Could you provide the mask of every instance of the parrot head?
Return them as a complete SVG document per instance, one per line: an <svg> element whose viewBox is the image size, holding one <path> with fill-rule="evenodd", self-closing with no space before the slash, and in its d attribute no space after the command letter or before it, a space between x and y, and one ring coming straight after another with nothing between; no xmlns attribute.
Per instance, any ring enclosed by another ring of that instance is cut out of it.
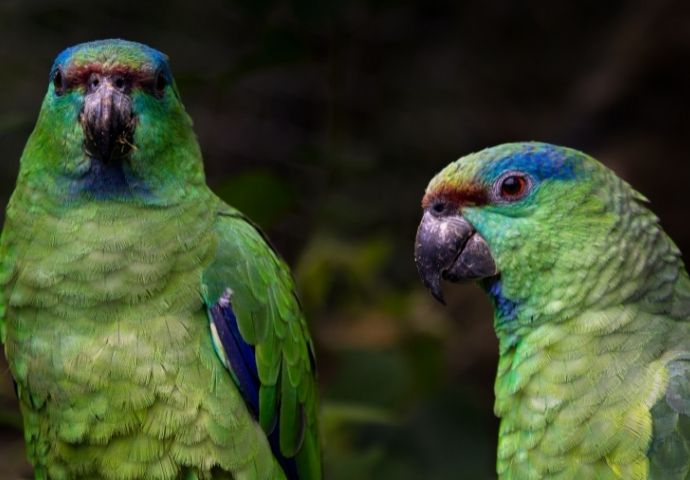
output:
<svg viewBox="0 0 690 480"><path fill-rule="evenodd" d="M103 199L155 199L163 202L186 183L201 181L203 176L200 156L189 118L181 102L165 55L143 44L121 40L103 40L76 45L59 54L51 68L48 88L37 123L23 156L21 177L49 184L58 196L71 200L75 198Z"/></svg>
<svg viewBox="0 0 690 480"><path fill-rule="evenodd" d="M415 261L424 285L443 303L442 280L453 282L476 280L495 297L498 306L506 307L510 315L518 305L530 320L550 312L561 312L568 307L600 299L611 289L616 287L615 282L602 286L595 295L582 285L599 286L607 262L626 261L651 262L642 241L634 236L640 231L659 232L656 218L642 205L646 200L607 168L592 158L575 150L542 143L516 143L497 146L467 156L449 165L430 181L422 202L423 214L416 238Z"/></svg>

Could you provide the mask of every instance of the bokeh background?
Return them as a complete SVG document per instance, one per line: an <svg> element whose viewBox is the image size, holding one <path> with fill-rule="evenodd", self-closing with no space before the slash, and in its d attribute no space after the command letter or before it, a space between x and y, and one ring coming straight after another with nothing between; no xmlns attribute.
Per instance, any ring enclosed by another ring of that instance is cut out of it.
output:
<svg viewBox="0 0 690 480"><path fill-rule="evenodd" d="M679 0L598 1L428 0L170 0L165 2L68 0L1 0L0 5L0 205L5 205L13 187L21 151L38 113L53 57L67 45L98 38L119 37L145 42L167 53L205 155L208 181L221 196L253 217L267 232L294 270L317 345L324 410L325 455L329 479L493 479L497 424L492 412L492 387L497 354L488 301L475 285L447 287L448 307L440 307L420 286L411 254L421 196L428 180L445 164L469 152L504 141L541 140L567 145L592 153L649 197L662 223L686 254L690 253L690 199L690 3ZM0 479L26 476L19 418L4 359L0 392Z"/></svg>

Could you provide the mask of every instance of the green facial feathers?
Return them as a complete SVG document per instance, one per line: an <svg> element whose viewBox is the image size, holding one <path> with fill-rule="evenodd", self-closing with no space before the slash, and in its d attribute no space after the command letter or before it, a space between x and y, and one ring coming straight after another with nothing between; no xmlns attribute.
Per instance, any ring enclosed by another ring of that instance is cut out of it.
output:
<svg viewBox="0 0 690 480"><path fill-rule="evenodd" d="M539 143L506 144L469 155L446 167L430 182L423 201L424 215L415 251L424 282L431 286L436 275L451 281L474 278L483 286L494 304L494 326L500 342L500 358L495 387L495 412L501 419L497 469L500 479L585 478L610 479L690 479L690 281L677 248L661 229L645 198L597 161L575 150ZM496 269L486 276L473 275L468 261L486 261L489 255ZM460 222L468 224L460 247L448 229ZM441 248L457 249L447 256ZM470 245L487 245L469 252Z"/></svg>
<svg viewBox="0 0 690 480"><path fill-rule="evenodd" d="M314 359L311 342L288 269L249 220L217 198L206 186L200 151L164 55L144 45L117 39L74 46L56 58L39 118L22 156L18 184L9 204L0 245L0 330L22 409L29 458L39 479L321 479Z"/></svg>

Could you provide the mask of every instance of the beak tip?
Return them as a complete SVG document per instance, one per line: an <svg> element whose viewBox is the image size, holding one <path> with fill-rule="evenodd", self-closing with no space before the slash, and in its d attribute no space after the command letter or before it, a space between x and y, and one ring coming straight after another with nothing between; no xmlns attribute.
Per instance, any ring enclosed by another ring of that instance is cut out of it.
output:
<svg viewBox="0 0 690 480"><path fill-rule="evenodd" d="M446 303L443 294L443 292L440 287L439 288L431 290L432 296L441 304L445 306L446 306Z"/></svg>
<svg viewBox="0 0 690 480"><path fill-rule="evenodd" d="M427 278L422 275L423 284L430 292L433 297L440 303L445 306L446 304L444 297L443 290L441 284L440 278L437 277Z"/></svg>

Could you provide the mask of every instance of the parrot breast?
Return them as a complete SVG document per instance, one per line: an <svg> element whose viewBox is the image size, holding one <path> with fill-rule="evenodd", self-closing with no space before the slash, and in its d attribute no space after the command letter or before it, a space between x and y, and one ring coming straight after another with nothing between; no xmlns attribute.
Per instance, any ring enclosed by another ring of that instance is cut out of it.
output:
<svg viewBox="0 0 690 480"><path fill-rule="evenodd" d="M495 388L496 394L495 413L502 419L500 429L497 468L500 478L543 478L557 473L565 478L614 478L646 479L649 466L647 455L652 436L651 407L663 396L667 383L666 365L672 358L672 352L664 353L664 335L657 335L667 329L662 319L629 307L612 307L605 310L583 313L564 323L543 325L526 335L516 347L509 349L500 359Z"/></svg>
<svg viewBox="0 0 690 480"><path fill-rule="evenodd" d="M14 276L5 287L8 295L6 351L18 389L31 459L37 471L55 479L80 475L112 478L113 469L124 478L178 478L181 472L209 473L218 468L235 472L251 468L263 435L247 410L238 391L213 350L200 289L200 276L215 254L214 209L210 195L176 207L154 209L113 202L88 202L65 211L55 210L30 211L9 207L5 239L17 252ZM20 191L14 203L24 200Z"/></svg>

